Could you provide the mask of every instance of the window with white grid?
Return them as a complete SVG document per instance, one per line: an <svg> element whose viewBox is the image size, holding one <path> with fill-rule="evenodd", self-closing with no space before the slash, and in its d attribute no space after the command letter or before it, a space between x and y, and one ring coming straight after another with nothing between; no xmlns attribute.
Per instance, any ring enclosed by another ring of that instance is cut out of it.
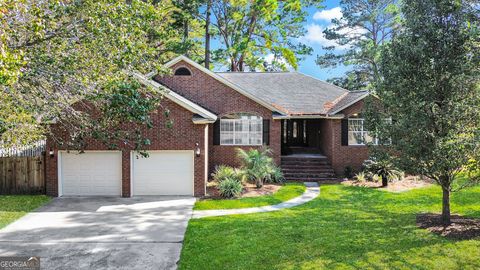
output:
<svg viewBox="0 0 480 270"><path fill-rule="evenodd" d="M263 133L263 122L261 117L253 115L247 114L236 114L223 117L220 120L220 145L262 145Z"/></svg>
<svg viewBox="0 0 480 270"><path fill-rule="evenodd" d="M362 118L348 118L348 145L364 145L369 144L378 145L380 144L380 140L374 137L369 134L365 127L365 120ZM391 140L387 140L389 141L382 143L385 145L391 144ZM391 118L389 118L384 120L391 123Z"/></svg>

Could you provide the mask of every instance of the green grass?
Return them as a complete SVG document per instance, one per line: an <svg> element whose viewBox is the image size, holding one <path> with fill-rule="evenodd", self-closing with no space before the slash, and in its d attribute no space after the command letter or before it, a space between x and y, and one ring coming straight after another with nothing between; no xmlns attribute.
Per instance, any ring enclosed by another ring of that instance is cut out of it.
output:
<svg viewBox="0 0 480 270"><path fill-rule="evenodd" d="M269 195L236 199L218 200L211 199L205 200L197 201L194 207L195 210L227 209L243 208L264 206L277 204L291 199L301 195L305 190L305 186L301 183L287 183L278 190L278 191L273 194Z"/></svg>
<svg viewBox="0 0 480 270"><path fill-rule="evenodd" d="M480 239L461 241L449 240L415 227L416 213L441 211L441 189L435 186L398 193L359 187L350 187L339 185L327 185L321 187L320 197L304 205L275 212L196 219L191 220L187 230L180 261L180 269L426 269L480 269ZM480 218L480 187L474 187L452 194L452 212L472 217Z"/></svg>
<svg viewBox="0 0 480 270"><path fill-rule="evenodd" d="M46 196L42 195L10 195L8 196L0 195L0 228L4 227L10 223L18 219L28 213L41 206L50 200L50 198Z"/></svg>

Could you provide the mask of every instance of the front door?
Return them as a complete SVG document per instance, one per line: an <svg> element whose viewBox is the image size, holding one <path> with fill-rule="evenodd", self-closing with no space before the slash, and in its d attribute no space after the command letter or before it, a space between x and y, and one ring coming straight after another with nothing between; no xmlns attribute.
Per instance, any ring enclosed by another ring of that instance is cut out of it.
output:
<svg viewBox="0 0 480 270"><path fill-rule="evenodd" d="M294 120L287 120L284 124L286 138L286 144L289 146L306 146L307 144L307 129L306 120L296 119L292 119Z"/></svg>

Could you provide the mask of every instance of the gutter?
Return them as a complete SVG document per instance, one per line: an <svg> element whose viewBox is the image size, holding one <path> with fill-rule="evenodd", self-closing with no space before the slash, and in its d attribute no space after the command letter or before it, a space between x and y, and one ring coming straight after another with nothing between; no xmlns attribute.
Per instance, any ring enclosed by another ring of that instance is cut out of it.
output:
<svg viewBox="0 0 480 270"><path fill-rule="evenodd" d="M310 115L279 115L271 117L275 120L292 119L343 119L345 115L341 114L337 114L329 116L327 113L327 115L321 114L314 114Z"/></svg>

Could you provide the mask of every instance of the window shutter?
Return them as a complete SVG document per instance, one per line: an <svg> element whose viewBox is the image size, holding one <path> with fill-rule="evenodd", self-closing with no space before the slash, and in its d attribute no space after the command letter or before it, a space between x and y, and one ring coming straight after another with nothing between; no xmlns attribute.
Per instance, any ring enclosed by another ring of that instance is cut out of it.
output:
<svg viewBox="0 0 480 270"><path fill-rule="evenodd" d="M263 144L265 145L269 145L270 129L270 120L266 119L264 119L263 122Z"/></svg>
<svg viewBox="0 0 480 270"><path fill-rule="evenodd" d="M341 122L341 145L344 146L348 146L348 119L342 119Z"/></svg>
<svg viewBox="0 0 480 270"><path fill-rule="evenodd" d="M220 145L220 120L218 120L213 123L213 145Z"/></svg>

